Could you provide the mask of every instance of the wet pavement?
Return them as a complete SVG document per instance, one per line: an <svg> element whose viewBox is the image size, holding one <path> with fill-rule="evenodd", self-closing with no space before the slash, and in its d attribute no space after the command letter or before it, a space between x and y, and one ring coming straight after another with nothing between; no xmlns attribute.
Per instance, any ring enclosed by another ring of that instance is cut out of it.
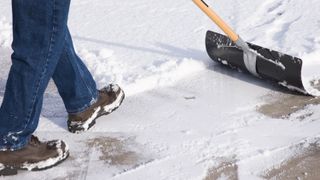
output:
<svg viewBox="0 0 320 180"><path fill-rule="evenodd" d="M205 176L204 180L215 180L222 179L233 180L237 180L239 179L238 174L238 167L236 163L231 161L223 161L216 167L214 167L210 169L209 170L206 177Z"/></svg>
<svg viewBox="0 0 320 180"><path fill-rule="evenodd" d="M268 97L265 97L265 104L261 105L257 107L257 111L269 117L274 118L287 118L292 114L300 110L302 110L307 106L312 105L316 105L320 104L320 98L313 97L311 96L307 96L300 94L291 94L279 93L276 93L268 95Z"/></svg>
<svg viewBox="0 0 320 180"><path fill-rule="evenodd" d="M275 167L269 170L263 177L263 178L273 180L319 180L320 178L320 148L319 144L312 144L308 147L307 148L299 147L296 148L301 149L294 156L287 160L283 162L277 167Z"/></svg>
<svg viewBox="0 0 320 180"><path fill-rule="evenodd" d="M295 155L281 163L279 166L276 166L267 171L262 177L263 179L278 180L320 180L320 147L318 143L314 143L316 144L311 144L306 147L302 147L301 145L297 145ZM304 110L307 106L318 105L320 104L320 98L298 94L276 93L272 93L265 97L265 103L257 107L257 111L267 116L272 118L283 119L288 119L294 113ZM303 120L313 114L306 114L299 116L299 120Z"/></svg>

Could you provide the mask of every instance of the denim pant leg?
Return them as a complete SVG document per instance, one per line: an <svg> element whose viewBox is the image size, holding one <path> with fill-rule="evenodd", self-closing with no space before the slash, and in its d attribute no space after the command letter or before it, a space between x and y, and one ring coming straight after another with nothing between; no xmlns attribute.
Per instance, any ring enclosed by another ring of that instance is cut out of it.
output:
<svg viewBox="0 0 320 180"><path fill-rule="evenodd" d="M62 98L66 108L67 112L71 114L80 112L84 110L91 105L96 102L98 95L96 84L91 74L85 65L82 61L77 55L74 49L72 39L69 31L67 29L67 33L65 39L65 43L63 51L54 73L52 77L58 89L59 93Z"/></svg>
<svg viewBox="0 0 320 180"><path fill-rule="evenodd" d="M13 20L13 40L12 47L13 51L12 58L12 64L6 86L5 94L0 111L0 150L15 150L20 149L26 145L31 135L37 127L42 106L43 95L45 90L59 60L64 46L67 29L67 20L70 3L70 0L12 0Z"/></svg>

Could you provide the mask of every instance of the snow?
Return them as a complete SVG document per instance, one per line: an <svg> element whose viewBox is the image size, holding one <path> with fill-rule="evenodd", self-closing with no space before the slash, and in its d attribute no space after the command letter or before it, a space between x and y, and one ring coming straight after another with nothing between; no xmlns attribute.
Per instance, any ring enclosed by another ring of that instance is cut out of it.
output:
<svg viewBox="0 0 320 180"><path fill-rule="evenodd" d="M120 1L84 0L72 2L69 20L69 25L77 51L94 76L99 88L111 83L117 83L123 88L127 96L122 106L115 112L98 120L95 126L86 133L76 135L68 133L66 121L67 117L63 104L53 83L50 84L45 95L44 104L37 135L48 140L59 138L65 140L69 145L71 158L55 168L39 172L27 172L19 171L19 175L3 179L156 179L170 179L197 180L208 178L209 171L225 164L236 164L238 179L262 179L268 170L278 166L315 142L320 138L320 106L316 104L303 107L285 118L273 118L258 112L256 108L268 102L266 96L275 99L291 94L276 85L214 63L206 54L204 41L206 30L221 32L191 1L179 1L163 0L158 2L143 0ZM213 8L247 41L301 58L303 62L303 76L305 85L309 91L317 95L318 91L313 87L318 85L317 81L311 84L309 82L319 78L320 35L319 4L318 0L300 1L276 0L261 1L251 0L207 0L206 2ZM0 1L0 8L0 102L3 97L6 80L10 65L11 22L10 1ZM225 172L221 172L220 180L229 176Z"/></svg>
<svg viewBox="0 0 320 180"><path fill-rule="evenodd" d="M12 41L11 32L11 24L6 21L6 18L2 17L0 20L0 38L1 36L0 42L0 46L3 47L10 47L11 41Z"/></svg>
<svg viewBox="0 0 320 180"><path fill-rule="evenodd" d="M104 111L108 113L110 113L114 111L115 109L119 107L123 100L125 96L124 92L122 91L120 91L120 92L117 99L112 103L111 104L104 107ZM119 87L117 86L114 88L118 89ZM117 90L112 91L115 92L117 92Z"/></svg>
<svg viewBox="0 0 320 180"><path fill-rule="evenodd" d="M5 168L5 166L4 165L0 163L0 170L6 169Z"/></svg>
<svg viewBox="0 0 320 180"><path fill-rule="evenodd" d="M320 73L319 69L320 65L319 57L320 57L320 45L318 45L319 47L315 47L318 49L315 52L306 54L302 57L307 61L304 62L302 70L302 79L303 84L307 91L309 93L316 96L320 96L320 88L319 83L320 77ZM319 43L320 44L320 40Z"/></svg>

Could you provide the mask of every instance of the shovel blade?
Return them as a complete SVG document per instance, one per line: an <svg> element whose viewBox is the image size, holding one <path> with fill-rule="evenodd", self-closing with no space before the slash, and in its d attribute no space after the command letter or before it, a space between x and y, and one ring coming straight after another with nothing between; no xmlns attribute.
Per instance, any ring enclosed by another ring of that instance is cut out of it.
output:
<svg viewBox="0 0 320 180"><path fill-rule="evenodd" d="M307 93L303 85L301 74L302 66L302 60L298 58L272 50L256 45L249 43L247 43L252 50L258 53L261 57L257 55L256 70L259 76L264 79L274 81L285 87L289 88L291 90L295 90L305 94ZM239 48L226 36L212 31L208 31L206 35L206 46L207 52L211 59L215 61L223 64L233 68L239 69L243 71L248 72L244 60L244 52ZM274 62L278 62L285 66L285 70L281 68L274 63L265 60L265 58Z"/></svg>

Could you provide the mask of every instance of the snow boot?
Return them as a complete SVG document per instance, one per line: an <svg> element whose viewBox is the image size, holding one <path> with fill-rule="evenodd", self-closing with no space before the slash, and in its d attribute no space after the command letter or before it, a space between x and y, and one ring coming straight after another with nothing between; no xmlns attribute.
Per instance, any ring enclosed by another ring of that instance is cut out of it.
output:
<svg viewBox="0 0 320 180"><path fill-rule="evenodd" d="M86 131L92 127L95 123L96 119L104 115L110 114L110 113L114 111L120 106L123 101L125 97L124 91L118 86L118 85L112 84L100 90L99 91L99 97L96 103L95 103L88 108L84 111L79 113L73 114L69 114L68 121L68 130L73 133L78 133Z"/></svg>
<svg viewBox="0 0 320 180"><path fill-rule="evenodd" d="M38 138L32 135L30 140L28 144L23 148L19 150L13 151L0 151L0 176L4 176L15 175L18 173L18 170L24 170L35 171L47 169L57 165L66 159L69 155L69 151L67 145L63 141L59 140L50 141L46 142L40 142Z"/></svg>

